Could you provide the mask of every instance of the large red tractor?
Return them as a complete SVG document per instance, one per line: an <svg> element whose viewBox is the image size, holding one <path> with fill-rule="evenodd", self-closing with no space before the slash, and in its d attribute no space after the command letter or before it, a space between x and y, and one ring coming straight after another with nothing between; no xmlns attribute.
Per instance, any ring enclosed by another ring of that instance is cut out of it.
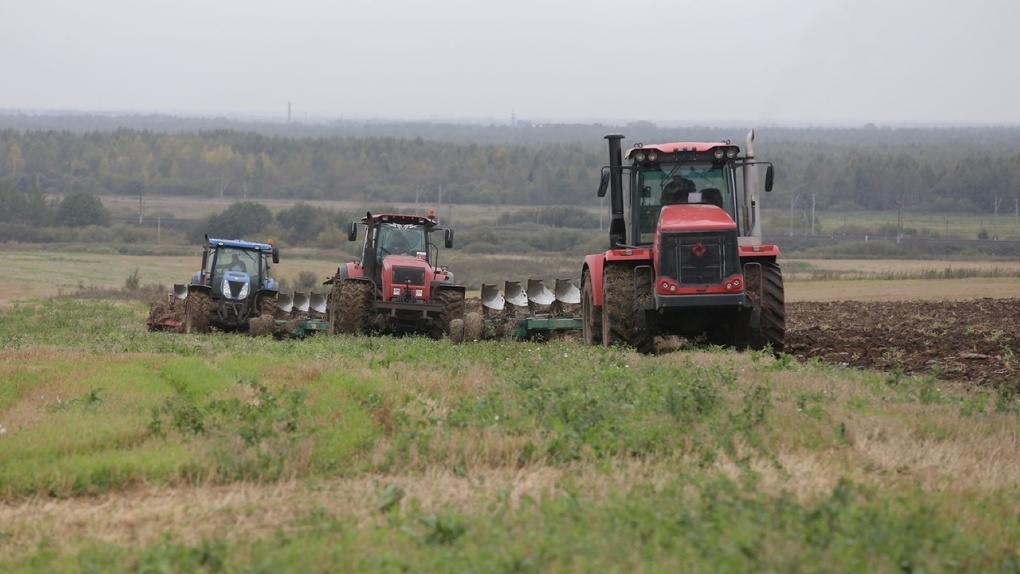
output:
<svg viewBox="0 0 1020 574"><path fill-rule="evenodd" d="M451 327L462 328L465 303L465 288L454 283L453 272L437 265L438 247L430 240L433 234L442 231L446 248L453 247L453 231L439 227L437 221L431 217L412 215L388 214L373 215L369 212L360 222L367 228L361 260L340 266L336 275L325 283L333 285L328 302L329 327L332 333L363 334L367 333L426 334L436 338L451 334ZM357 240L357 223L352 222L348 230L348 240Z"/></svg>
<svg viewBox="0 0 1020 574"><path fill-rule="evenodd" d="M784 292L777 245L762 244L758 165L767 165L763 190L771 191L774 177L772 163L755 161L752 130L747 136L744 156L731 142L683 142L648 145L638 143L623 155L621 147L622 134L608 134L609 165L603 168L598 196L603 198L608 188L611 200L610 247L606 252L586 256L582 271L582 307L584 340L589 344L626 344L642 352L652 352L656 335L673 335L742 348L783 350L785 334Z"/></svg>

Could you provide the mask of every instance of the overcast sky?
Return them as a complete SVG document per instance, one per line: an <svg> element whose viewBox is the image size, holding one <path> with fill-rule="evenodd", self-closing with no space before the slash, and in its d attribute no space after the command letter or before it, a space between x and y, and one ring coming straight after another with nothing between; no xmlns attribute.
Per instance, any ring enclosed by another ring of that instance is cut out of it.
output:
<svg viewBox="0 0 1020 574"><path fill-rule="evenodd" d="M295 120L327 117L507 121L512 117L536 121L649 121L693 123L745 122L756 124L1020 124L1020 77L1015 60L1020 53L1020 3L1016 0L660 0L652 3L623 0L287 0L2 0L0 108L28 111L55 110L154 112L181 115L238 114L286 118L288 102Z"/></svg>

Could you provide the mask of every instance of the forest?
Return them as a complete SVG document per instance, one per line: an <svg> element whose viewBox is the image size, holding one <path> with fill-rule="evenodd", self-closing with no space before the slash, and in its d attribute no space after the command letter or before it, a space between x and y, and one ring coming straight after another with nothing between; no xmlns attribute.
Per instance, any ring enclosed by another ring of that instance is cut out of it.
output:
<svg viewBox="0 0 1020 574"><path fill-rule="evenodd" d="M249 203L265 199L356 201L369 204L414 202L417 196L433 198L441 194L443 203L492 205L597 206L595 194L601 168L607 161L603 135L623 132L625 145L656 141L730 140L743 147L747 128L755 127L757 157L775 164L777 188L768 201L782 206L809 196L820 211L900 210L917 213L1012 213L1020 197L1020 127L881 127L869 124L858 128L749 126L745 127L662 126L640 121L625 125L538 124L522 120L489 125L336 120L316 124L149 116L113 116L0 114L0 222L67 225L103 224L100 212L95 222L79 217L89 209L64 207L64 221L56 215L61 201L87 205L91 196L230 198Z"/></svg>

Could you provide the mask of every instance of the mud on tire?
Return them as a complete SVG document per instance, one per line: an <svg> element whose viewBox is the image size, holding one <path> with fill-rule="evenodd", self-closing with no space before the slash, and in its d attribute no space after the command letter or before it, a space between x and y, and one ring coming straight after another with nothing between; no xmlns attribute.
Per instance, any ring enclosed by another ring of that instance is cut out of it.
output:
<svg viewBox="0 0 1020 574"><path fill-rule="evenodd" d="M775 353L783 352L785 348L785 334L786 326L784 289L781 269L778 264L766 262L760 264L760 274L755 263L746 265L744 269L746 291L748 296L760 309L759 323L758 328L752 328L749 323L750 313L745 321L736 327L735 343L738 348L746 348L761 350L770 346Z"/></svg>
<svg viewBox="0 0 1020 574"><path fill-rule="evenodd" d="M210 297L207 293L200 291L193 291L187 296L185 307L185 314L182 329L184 333L205 333L209 332L209 317L214 305Z"/></svg>
<svg viewBox="0 0 1020 574"><path fill-rule="evenodd" d="M602 340L603 346L628 345L641 353L651 353L654 349L654 332L645 322L645 309L651 297L651 277L650 273L636 271L632 265L606 264L603 275Z"/></svg>
<svg viewBox="0 0 1020 574"><path fill-rule="evenodd" d="M331 332L349 334L366 334L369 330L374 309L375 287L371 282L358 280L348 280L334 286L334 293L339 289L338 302L330 312L330 318Z"/></svg>
<svg viewBox="0 0 1020 574"><path fill-rule="evenodd" d="M431 332L431 337L435 339L440 339L445 335L450 335L452 321L464 318L465 302L464 293L458 290L448 289L437 289L434 300L437 303L442 305L442 310L439 315L433 322Z"/></svg>
<svg viewBox="0 0 1020 574"><path fill-rule="evenodd" d="M594 305L594 300L593 289L590 271L586 270L583 274L582 281L582 294L581 307L582 309L583 339L586 345L598 345L602 343L602 307Z"/></svg>

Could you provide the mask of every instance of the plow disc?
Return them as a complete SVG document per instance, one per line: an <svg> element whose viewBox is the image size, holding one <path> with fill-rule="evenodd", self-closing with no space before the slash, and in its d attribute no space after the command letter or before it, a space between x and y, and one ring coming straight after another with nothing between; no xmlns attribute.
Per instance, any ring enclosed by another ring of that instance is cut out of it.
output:
<svg viewBox="0 0 1020 574"><path fill-rule="evenodd" d="M550 290L543 279L528 279L524 285L519 281L505 281L502 292L496 284L482 284L481 289L482 312L479 317L471 317L471 312L465 319L465 340L502 338L507 337L522 339L548 336L555 332L567 332L581 329L582 325L580 314L580 291L571 279L557 279ZM480 324L479 334L466 327L472 323Z"/></svg>
<svg viewBox="0 0 1020 574"><path fill-rule="evenodd" d="M313 292L309 293L295 292L293 293L280 293L277 297L277 308L274 335L278 337L303 338L321 332L328 332L328 323L326 319L327 307L326 296Z"/></svg>

